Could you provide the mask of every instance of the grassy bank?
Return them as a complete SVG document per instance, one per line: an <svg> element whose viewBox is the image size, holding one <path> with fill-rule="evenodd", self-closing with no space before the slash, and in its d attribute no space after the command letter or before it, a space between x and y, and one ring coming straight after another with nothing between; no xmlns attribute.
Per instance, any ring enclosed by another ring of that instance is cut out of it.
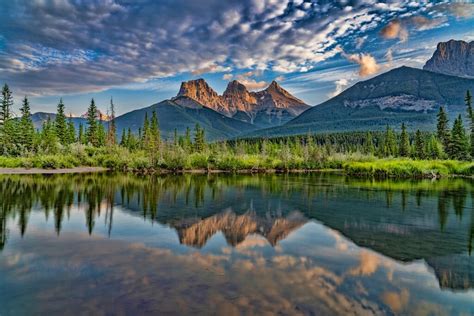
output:
<svg viewBox="0 0 474 316"><path fill-rule="evenodd" d="M201 170L209 170L229 172L250 171L256 172L275 171L332 170L344 170L347 175L356 176L386 178L431 178L455 175L470 176L474 175L474 163L448 160L379 159L372 156L366 156L358 154L335 154L309 159L297 155L281 156L257 154L234 154L214 152L188 153L177 151L169 151L162 156L151 157L144 151L137 151L131 152L121 147L105 148L94 148L82 146L76 146L60 154L52 155L35 155L27 157L6 157L0 156L0 168L24 168L59 169L83 167L101 167L119 171L148 172L162 171L183 172Z"/></svg>
<svg viewBox="0 0 474 316"><path fill-rule="evenodd" d="M474 163L461 161L447 160L421 160L399 159L379 159L379 160L360 162L356 161L347 162L343 163L346 174L354 176L361 176L381 178L432 178L443 177L453 175L466 176L470 176L474 175Z"/></svg>

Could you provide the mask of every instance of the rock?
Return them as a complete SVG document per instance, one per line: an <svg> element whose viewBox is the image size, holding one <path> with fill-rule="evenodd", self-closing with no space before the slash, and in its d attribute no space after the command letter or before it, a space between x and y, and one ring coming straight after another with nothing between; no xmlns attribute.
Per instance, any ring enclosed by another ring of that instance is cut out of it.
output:
<svg viewBox="0 0 474 316"><path fill-rule="evenodd" d="M439 73L463 77L474 77L474 41L469 43L464 41L450 40L451 41L438 43L437 48L432 57L426 63L423 69Z"/></svg>

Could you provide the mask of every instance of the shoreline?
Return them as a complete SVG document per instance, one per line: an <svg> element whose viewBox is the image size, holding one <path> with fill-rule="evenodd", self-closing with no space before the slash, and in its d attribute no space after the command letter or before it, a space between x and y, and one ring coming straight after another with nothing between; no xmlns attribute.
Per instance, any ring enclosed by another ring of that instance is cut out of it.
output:
<svg viewBox="0 0 474 316"><path fill-rule="evenodd" d="M93 173L109 171L109 168L97 167L73 167L75 168L54 169L32 168L0 168L0 175L20 174L63 174L86 173Z"/></svg>

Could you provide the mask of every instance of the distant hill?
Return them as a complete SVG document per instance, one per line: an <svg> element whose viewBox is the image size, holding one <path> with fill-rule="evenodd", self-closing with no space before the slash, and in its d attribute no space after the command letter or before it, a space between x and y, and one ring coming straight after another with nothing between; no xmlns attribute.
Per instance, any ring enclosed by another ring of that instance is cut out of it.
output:
<svg viewBox="0 0 474 316"><path fill-rule="evenodd" d="M54 121L56 117L56 113L37 112L33 114L32 115L32 119L35 129L41 129L44 122L46 122L49 117L52 121ZM82 117L73 117L71 118L74 123L76 130L78 129L81 123L84 127L86 124L86 119Z"/></svg>
<svg viewBox="0 0 474 316"><path fill-rule="evenodd" d="M146 112L151 119L152 112L156 111L158 117L162 138L169 139L173 138L175 128L179 134L183 135L188 127L193 131L197 122L204 129L207 140L220 140L235 137L245 132L255 130L255 126L226 116L211 109L203 106L189 98L183 96L173 100L166 100L142 109L132 111L117 117L115 120L119 136L123 129L131 128L132 131L136 133L140 127L142 127ZM176 101L186 105L187 106L179 105Z"/></svg>
<svg viewBox="0 0 474 316"><path fill-rule="evenodd" d="M387 124L398 128L402 122L406 123L409 129L433 130L436 125L436 114L440 106L445 106L451 118L460 113L465 113L464 97L467 89L474 91L474 79L456 77L403 66L387 72L366 81L359 82L335 97L304 112L300 115L282 126L252 132L246 135L250 137L263 136L279 136L301 134L312 132L328 132L374 130L384 129Z"/></svg>

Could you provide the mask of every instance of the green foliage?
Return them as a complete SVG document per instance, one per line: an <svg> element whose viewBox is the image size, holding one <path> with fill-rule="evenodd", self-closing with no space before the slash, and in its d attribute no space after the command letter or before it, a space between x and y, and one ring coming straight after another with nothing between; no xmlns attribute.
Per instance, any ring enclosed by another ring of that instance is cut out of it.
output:
<svg viewBox="0 0 474 316"><path fill-rule="evenodd" d="M34 140L35 132L31 116L30 105L26 96L23 100L22 107L20 108L21 116L18 128L18 144L21 146L22 152L30 152L34 150L33 145Z"/></svg>
<svg viewBox="0 0 474 316"><path fill-rule="evenodd" d="M459 115L454 122L453 127L451 133L451 138L449 150L449 155L451 159L464 160L469 159L469 143L465 131L461 115Z"/></svg>
<svg viewBox="0 0 474 316"><path fill-rule="evenodd" d="M96 107L94 99L92 99L89 107L87 113L87 121L88 129L87 127L86 137L87 143L88 143L93 146L99 146L99 141L100 143L99 136L98 128L97 115L97 107Z"/></svg>
<svg viewBox="0 0 474 316"><path fill-rule="evenodd" d="M402 123L401 129L401 133L399 151L399 155L403 157L408 157L410 153L410 143L409 138L406 127L404 123Z"/></svg>
<svg viewBox="0 0 474 316"><path fill-rule="evenodd" d="M66 145L69 144L69 139L68 128L66 120L65 110L65 106L62 100L61 98L58 104L56 116L55 121L56 134L59 140L62 145Z"/></svg>

